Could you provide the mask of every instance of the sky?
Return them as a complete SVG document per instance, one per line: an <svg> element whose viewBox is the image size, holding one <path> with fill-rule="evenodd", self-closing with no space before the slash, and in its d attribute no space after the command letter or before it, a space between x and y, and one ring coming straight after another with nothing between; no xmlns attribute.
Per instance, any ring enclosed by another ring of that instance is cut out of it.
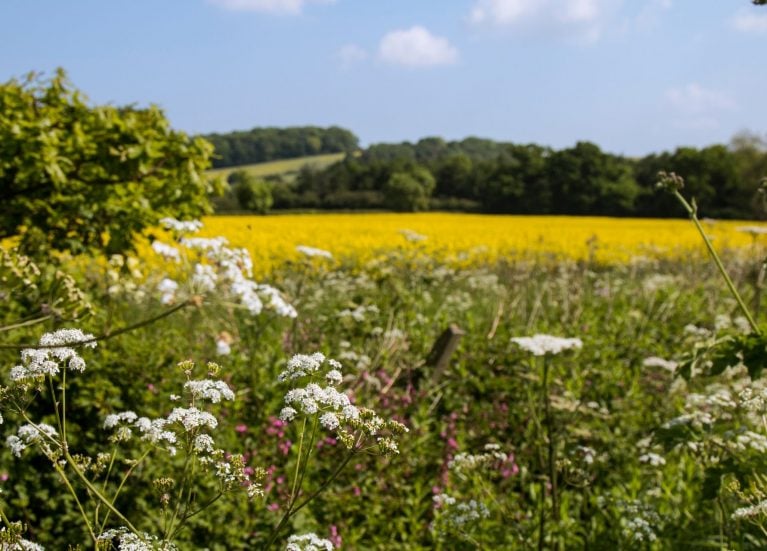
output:
<svg viewBox="0 0 767 551"><path fill-rule="evenodd" d="M472 136L565 148L585 139L612 153L636 156L682 147L726 143L739 131L767 134L767 7L755 7L747 0L314 0L3 0L0 4L0 83L33 71L50 74L60 66L93 104L159 104L175 128L192 133L225 132L263 126L340 125L358 134L362 144L409 141L436 135L451 140Z"/></svg>

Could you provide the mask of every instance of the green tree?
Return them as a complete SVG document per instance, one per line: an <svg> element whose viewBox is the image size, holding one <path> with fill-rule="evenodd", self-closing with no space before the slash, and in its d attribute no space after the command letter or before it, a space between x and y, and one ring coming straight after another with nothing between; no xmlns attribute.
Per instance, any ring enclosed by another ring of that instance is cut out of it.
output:
<svg viewBox="0 0 767 551"><path fill-rule="evenodd" d="M393 210L414 212L427 210L430 196L435 186L435 180L429 171L422 167L417 166L408 171L400 171L392 173L385 185L383 191L386 205Z"/></svg>
<svg viewBox="0 0 767 551"><path fill-rule="evenodd" d="M97 250L109 254L130 250L136 234L165 216L195 217L210 211L209 195L214 185L204 175L212 148L205 140L172 130L162 111L156 106L145 108L89 105L84 96L71 85L61 68L48 81L33 72L21 81L14 79L0 86L0 199L4 205L0 213L0 238L17 237L25 253L40 255L51 249L78 252Z"/></svg>
<svg viewBox="0 0 767 551"><path fill-rule="evenodd" d="M243 170L239 170L230 174L229 181L240 208L246 210L262 214L267 214L273 205L273 198L270 184Z"/></svg>

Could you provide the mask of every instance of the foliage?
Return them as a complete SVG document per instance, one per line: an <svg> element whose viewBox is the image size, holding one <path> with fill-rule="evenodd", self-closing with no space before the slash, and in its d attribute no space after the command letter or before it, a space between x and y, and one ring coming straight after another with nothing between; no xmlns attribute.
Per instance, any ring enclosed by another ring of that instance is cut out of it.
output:
<svg viewBox="0 0 767 551"><path fill-rule="evenodd" d="M676 217L680 213L669 198L655 193L655 176L659 170L666 169L685 174L690 192L696 196L702 216L720 218L764 218L764 196L758 193L759 183L767 167L767 149L762 138L757 135L742 133L735 136L729 146L717 145L699 149L687 147L634 159L602 152L594 143L580 142L570 148L556 150L532 144L523 145L468 138L461 141L447 142L438 138L425 138L414 144L373 144L356 157L350 156L326 168L314 166L301 171L294 181L287 181L274 207L278 209L311 208L412 210L412 200L402 200L400 187L410 190L410 198L419 196L418 189L401 176L391 179L396 174L412 174L422 171L430 172L434 179L432 207L450 210L480 210L487 213L608 215L616 216Z"/></svg>
<svg viewBox="0 0 767 551"><path fill-rule="evenodd" d="M79 252L92 249L110 254L130 250L136 233L156 223L163 215L195 216L209 211L208 195L213 189L204 175L212 149L202 138L192 138L171 129L162 111L156 106L145 108L89 105L83 95L69 83L62 69L47 81L35 74L0 85L0 199L4 204L0 218L0 237L18 236L21 250L39 257L51 249Z"/></svg>
<svg viewBox="0 0 767 551"><path fill-rule="evenodd" d="M277 128L254 128L248 131L238 131L222 134L211 134L202 136L214 145L216 153L213 159L213 166L217 168L266 162L275 160L335 153L352 153L358 149L358 139L351 131L335 126L324 128L309 126L305 127Z"/></svg>
<svg viewBox="0 0 767 551"><path fill-rule="evenodd" d="M237 200L240 209L257 213L258 214L266 214L271 209L273 202L271 187L268 183L253 176L249 173L245 171L234 171L229 176L228 181Z"/></svg>

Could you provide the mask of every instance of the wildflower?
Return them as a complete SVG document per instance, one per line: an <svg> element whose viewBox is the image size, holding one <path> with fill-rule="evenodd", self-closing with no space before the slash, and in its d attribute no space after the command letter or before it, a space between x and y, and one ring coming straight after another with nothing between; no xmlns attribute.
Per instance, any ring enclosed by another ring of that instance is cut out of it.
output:
<svg viewBox="0 0 767 551"><path fill-rule="evenodd" d="M524 350L531 353L536 356L542 356L548 354L558 354L563 351L571 349L579 349L583 346L580 338L564 338L541 334L537 334L532 337L515 337L510 340L519 346Z"/></svg>
<svg viewBox="0 0 767 551"><path fill-rule="evenodd" d="M201 427L207 427L214 430L218 424L217 419L210 413L192 407L190 408L174 408L167 418L168 423L180 423L187 432Z"/></svg>
<svg viewBox="0 0 767 551"><path fill-rule="evenodd" d="M182 221L177 220L171 217L165 217L160 220L160 223L167 229L180 233L194 233L200 230L203 226L202 222L198 220Z"/></svg>
<svg viewBox="0 0 767 551"><path fill-rule="evenodd" d="M309 533L301 535L292 535L289 537L285 551L331 551L334 549L334 545L330 540L321 538L314 533Z"/></svg>
<svg viewBox="0 0 767 551"><path fill-rule="evenodd" d="M178 262L181 260L180 253L178 249L172 246L159 241L153 241L151 246L154 251L165 259L168 260L172 260Z"/></svg>
<svg viewBox="0 0 767 551"><path fill-rule="evenodd" d="M767 500L762 500L756 504L748 507L739 508L730 516L734 520L745 520L760 516L767 515Z"/></svg>
<svg viewBox="0 0 767 551"><path fill-rule="evenodd" d="M86 334L78 329L62 329L49 333L44 333L38 343L45 348L35 349L24 349L21 353L22 364L11 369L10 378L15 382L46 376L56 376L62 367L74 371L83 372L86 367L85 362L74 349L66 345L81 344L92 349L96 346L95 337L90 334Z"/></svg>
<svg viewBox="0 0 767 551"><path fill-rule="evenodd" d="M124 527L115 529L111 529L104 532L97 537L97 541L112 543L116 540L118 544L116 548L120 551L174 551L178 548L171 543L163 541L156 537L146 533L137 534Z"/></svg>
<svg viewBox="0 0 767 551"><path fill-rule="evenodd" d="M218 336L216 340L216 353L221 356L229 355L231 351L232 336L226 331L222 331Z"/></svg>
<svg viewBox="0 0 767 551"><path fill-rule="evenodd" d="M233 392L224 381L207 379L203 380L197 380L189 381L184 384L184 390L188 390L191 394L193 398L198 399L208 400L214 403L219 403L222 399L230 401L234 401L235 397Z"/></svg>
<svg viewBox="0 0 767 551"><path fill-rule="evenodd" d="M168 278L164 278L157 286L157 290L162 294L160 299L162 304L166 305L171 304L175 301L175 295L177 290L179 286L177 282L173 280Z"/></svg>
<svg viewBox="0 0 767 551"><path fill-rule="evenodd" d="M332 259L332 254L328 251L317 248L307 246L303 245L298 245L296 248L297 251L309 257L319 257L323 258Z"/></svg>
<svg viewBox="0 0 767 551"><path fill-rule="evenodd" d="M204 264L197 263L194 268L194 274L192 277L191 282L194 287L204 292L215 291L217 279L217 274L211 266Z"/></svg>
<svg viewBox="0 0 767 551"><path fill-rule="evenodd" d="M126 411L121 413L113 414L109 414L105 419L103 426L104 429L112 429L120 423L132 423L136 421L138 417L133 411Z"/></svg>
<svg viewBox="0 0 767 551"><path fill-rule="evenodd" d="M652 466L662 466L666 464L666 461L664 457L654 453L650 452L644 454L639 457L639 462L648 464Z"/></svg>
<svg viewBox="0 0 767 551"><path fill-rule="evenodd" d="M50 456L51 452L48 440L54 440L58 438L56 430L52 427L44 423L40 423L36 425L28 424L23 425L17 429L17 434L8 436L6 442L10 449L12 454L20 458L23 451L32 444L40 444L45 454Z"/></svg>
<svg viewBox="0 0 767 551"><path fill-rule="evenodd" d="M670 372L674 372L678 366L677 362L670 360L666 360L660 357L650 356L652 357L645 358L641 364L645 367L659 367L666 370Z"/></svg>

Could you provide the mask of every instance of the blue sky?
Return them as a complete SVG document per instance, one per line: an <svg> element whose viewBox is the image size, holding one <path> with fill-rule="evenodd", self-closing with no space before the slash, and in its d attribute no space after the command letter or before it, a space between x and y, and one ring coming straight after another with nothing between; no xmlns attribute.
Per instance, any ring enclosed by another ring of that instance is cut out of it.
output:
<svg viewBox="0 0 767 551"><path fill-rule="evenodd" d="M587 139L614 153L638 155L690 145L725 143L739 130L767 133L767 7L753 7L749 0L295 0L133 0L120 2L97 0L4 0L0 5L0 81L35 71L50 72L60 65L93 102L144 105L154 102L164 108L174 127L193 133L247 129L255 126L338 125L354 130L363 143L411 140L436 135L455 140L471 135L523 143L532 142L562 148Z"/></svg>

